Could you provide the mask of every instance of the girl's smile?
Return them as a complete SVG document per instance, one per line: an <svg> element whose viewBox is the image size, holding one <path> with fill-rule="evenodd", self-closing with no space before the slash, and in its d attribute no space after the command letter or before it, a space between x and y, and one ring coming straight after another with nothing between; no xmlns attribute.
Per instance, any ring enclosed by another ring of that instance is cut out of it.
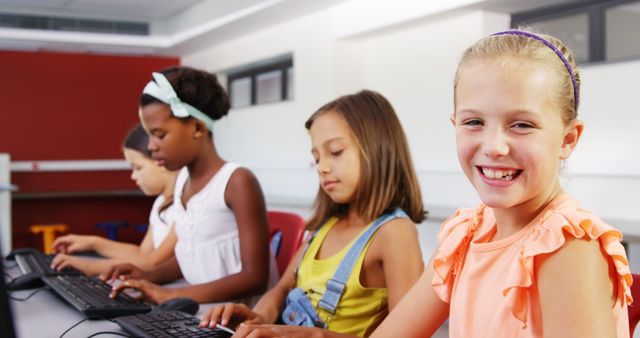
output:
<svg viewBox="0 0 640 338"><path fill-rule="evenodd" d="M523 171L522 169L502 167L476 166L476 167L485 183L491 185L498 187L507 186L513 183L520 175Z"/></svg>
<svg viewBox="0 0 640 338"><path fill-rule="evenodd" d="M538 67L534 64L513 64L511 59L487 61L467 66L459 80L456 96L456 111L452 120L456 128L458 156L463 170L477 191L483 203L493 208L506 208L539 205L551 199L561 191L558 179L561 161L569 155L565 146L565 136L567 131L561 118L561 111L556 102L552 88L556 78L545 67Z"/></svg>

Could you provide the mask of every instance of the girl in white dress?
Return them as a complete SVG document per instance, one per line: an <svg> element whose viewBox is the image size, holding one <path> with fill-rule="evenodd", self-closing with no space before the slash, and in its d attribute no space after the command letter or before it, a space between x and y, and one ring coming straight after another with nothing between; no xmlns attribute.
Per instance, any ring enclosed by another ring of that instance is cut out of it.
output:
<svg viewBox="0 0 640 338"><path fill-rule="evenodd" d="M57 238L53 244L54 250L58 253L52 262L52 268L59 270L69 266L79 270L88 275L95 275L109 271L113 265L129 262L146 269L151 268L168 259L172 256L176 241L176 237L173 229L175 217L173 194L177 171L169 171L163 167L159 166L151 159L151 155L147 148L149 138L142 126L138 124L129 132L123 144L123 150L124 156L132 169L131 178L147 196L158 196L153 204L149 218L149 227L140 245L114 241L99 236L71 234ZM106 258L103 259L85 258L68 254L84 251L93 251Z"/></svg>
<svg viewBox="0 0 640 338"><path fill-rule="evenodd" d="M182 169L176 182L174 202L177 214L175 256L151 270L143 270L131 264L120 265L102 277L106 280L127 279L113 290L113 297L127 287L140 290L145 300L155 303L160 303L179 296L192 298L200 303L207 303L243 299L260 294L267 289L270 279L275 282L277 271L269 251L267 219L264 198L258 181L250 171L220 157L213 142L212 123L227 114L230 107L228 96L213 74L186 67L174 67L152 75L154 79L144 88L140 101L140 118L145 129L150 136L149 148L156 163L170 170ZM153 283L169 282L183 277L191 285L171 288L161 287Z"/></svg>

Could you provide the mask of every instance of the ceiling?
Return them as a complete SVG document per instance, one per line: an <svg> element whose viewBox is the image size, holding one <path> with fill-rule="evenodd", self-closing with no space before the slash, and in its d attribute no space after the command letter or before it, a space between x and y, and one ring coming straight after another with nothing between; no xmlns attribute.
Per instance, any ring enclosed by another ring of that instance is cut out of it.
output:
<svg viewBox="0 0 640 338"><path fill-rule="evenodd" d="M323 0L319 1L301 0L0 0L0 14L12 14L37 16L120 21L147 22L151 27L149 36L43 30L0 27L0 50L51 51L62 51L86 53L181 55L198 49L205 45L236 37L275 23L285 21L350 0Z"/></svg>
<svg viewBox="0 0 640 338"><path fill-rule="evenodd" d="M162 19L179 13L202 1L203 0L0 0L0 4L1 12L5 13L70 16L138 21L149 21Z"/></svg>
<svg viewBox="0 0 640 338"><path fill-rule="evenodd" d="M287 20L352 0L0 0L0 14L11 14L121 21L145 22L150 24L150 36L142 36L76 32L10 28L0 28L0 49L36 51L42 50L116 54L153 54L178 56L196 50L204 45L209 45L247 33L275 23ZM478 2L476 7L502 12L514 12L531 9L532 7L579 1L585 2L593 0L484 0Z"/></svg>

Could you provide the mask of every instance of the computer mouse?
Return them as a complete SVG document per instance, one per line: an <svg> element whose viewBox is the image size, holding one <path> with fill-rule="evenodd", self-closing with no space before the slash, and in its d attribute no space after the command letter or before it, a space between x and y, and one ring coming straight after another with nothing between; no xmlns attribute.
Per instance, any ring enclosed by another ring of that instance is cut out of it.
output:
<svg viewBox="0 0 640 338"><path fill-rule="evenodd" d="M7 290L13 291L36 288L38 287L45 286L41 279L41 274L34 272L24 274L15 278L6 284Z"/></svg>
<svg viewBox="0 0 640 338"><path fill-rule="evenodd" d="M194 315L198 312L199 308L199 304L194 300L190 298L184 297L179 297L177 298L171 299L159 305L157 308L166 311L179 311L184 312L188 314Z"/></svg>

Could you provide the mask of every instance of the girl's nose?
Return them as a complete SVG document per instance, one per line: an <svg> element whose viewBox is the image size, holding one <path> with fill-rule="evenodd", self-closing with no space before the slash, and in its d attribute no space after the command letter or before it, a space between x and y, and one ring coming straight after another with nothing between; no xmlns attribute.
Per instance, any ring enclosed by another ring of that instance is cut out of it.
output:
<svg viewBox="0 0 640 338"><path fill-rule="evenodd" d="M494 130L496 131L486 133L483 142L483 153L487 156L492 158L497 157L506 156L509 152L510 147L509 144L509 140L507 136L503 131L499 130Z"/></svg>
<svg viewBox="0 0 640 338"><path fill-rule="evenodd" d="M325 160L319 160L316 164L316 168L319 174L326 174L330 172L330 168L329 161Z"/></svg>
<svg viewBox="0 0 640 338"><path fill-rule="evenodd" d="M158 146L156 142L154 141L153 137L150 137L149 140L147 148L150 152L154 152L158 150Z"/></svg>

